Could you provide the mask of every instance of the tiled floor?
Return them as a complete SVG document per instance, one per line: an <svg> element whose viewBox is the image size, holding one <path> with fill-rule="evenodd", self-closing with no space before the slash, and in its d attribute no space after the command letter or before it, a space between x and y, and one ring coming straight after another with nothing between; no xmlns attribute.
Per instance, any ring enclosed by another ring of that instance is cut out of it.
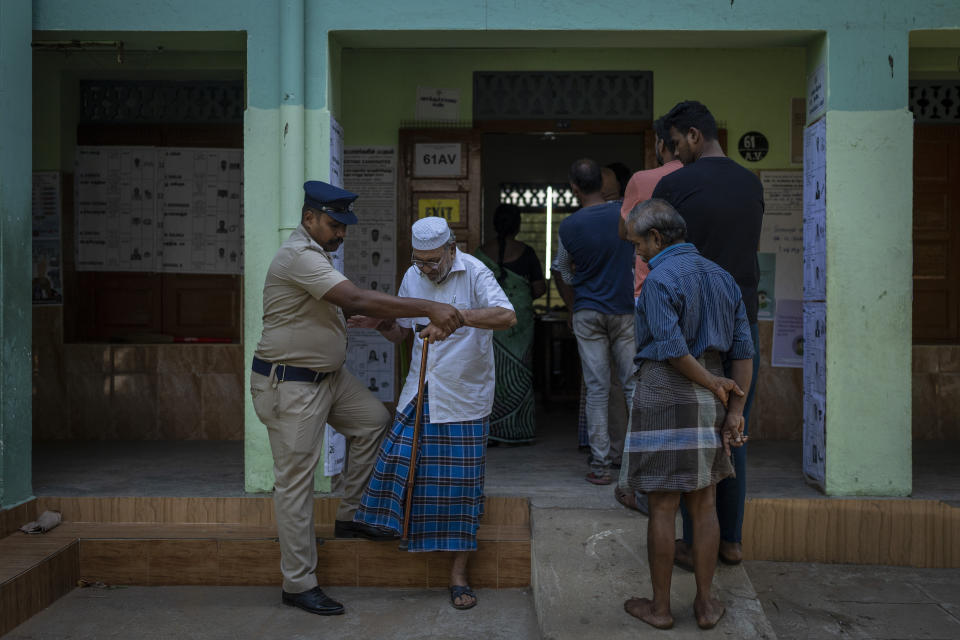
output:
<svg viewBox="0 0 960 640"><path fill-rule="evenodd" d="M243 496L243 443L239 441L161 441L139 442L111 441L107 442L37 442L34 447L34 494L40 496ZM529 497L536 507L562 506L574 503L591 508L611 508L616 506L611 489L585 483L586 454L576 448L576 413L565 408L548 411L539 410L537 440L533 445L488 448L486 487L487 494ZM814 498L822 495L804 482L802 474L799 441L753 441L748 446L748 497ZM960 441L919 441L914 443L914 497L960 502Z"/></svg>
<svg viewBox="0 0 960 640"><path fill-rule="evenodd" d="M960 638L960 569L921 569L864 565L835 565L752 561L746 563L746 568L769 621L776 631L779 640L798 640L810 638L885 639L917 638L948 639Z"/></svg>

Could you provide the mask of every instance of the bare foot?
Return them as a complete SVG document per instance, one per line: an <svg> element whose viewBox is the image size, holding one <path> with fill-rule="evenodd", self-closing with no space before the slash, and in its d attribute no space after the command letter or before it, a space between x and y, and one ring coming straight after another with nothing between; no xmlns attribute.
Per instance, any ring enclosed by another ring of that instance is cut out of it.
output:
<svg viewBox="0 0 960 640"><path fill-rule="evenodd" d="M675 542L675 548L674 565L687 571L693 572L694 568L693 563L692 547L681 539L677 539Z"/></svg>
<svg viewBox="0 0 960 640"><path fill-rule="evenodd" d="M694 605L694 611L698 626L702 629L712 629L724 615L725 609L721 602L715 598L711 598L703 601L695 600Z"/></svg>
<svg viewBox="0 0 960 640"><path fill-rule="evenodd" d="M627 613L637 618L658 629L669 629L673 627L674 620L668 608L666 613L659 613L654 611L654 604L649 598L632 598L624 601L624 608Z"/></svg>

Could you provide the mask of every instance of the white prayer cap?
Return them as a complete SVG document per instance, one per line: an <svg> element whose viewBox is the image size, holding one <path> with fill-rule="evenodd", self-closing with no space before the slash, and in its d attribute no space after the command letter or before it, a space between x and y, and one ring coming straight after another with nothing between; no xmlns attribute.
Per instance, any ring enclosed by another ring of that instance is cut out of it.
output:
<svg viewBox="0 0 960 640"><path fill-rule="evenodd" d="M447 222L444 218L432 216L423 218L415 222L412 226L412 237L411 241L413 250L431 250L439 248L443 246L450 240L451 234Z"/></svg>

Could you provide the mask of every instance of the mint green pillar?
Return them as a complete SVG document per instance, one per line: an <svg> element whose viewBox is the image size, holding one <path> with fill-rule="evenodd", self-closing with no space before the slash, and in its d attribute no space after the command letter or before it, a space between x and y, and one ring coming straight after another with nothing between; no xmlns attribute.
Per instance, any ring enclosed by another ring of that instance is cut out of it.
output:
<svg viewBox="0 0 960 640"><path fill-rule="evenodd" d="M278 51L276 66L270 68L252 57L253 47L248 46L248 84L276 91L265 100L267 106L278 105L276 109L248 109L245 121L245 184L263 184L267 180L254 181L255 165L271 165L269 174L275 181L274 198L265 201L265 207L252 212L247 201L245 219L244 354L248 367L262 330L262 288L266 272L278 247L299 224L303 197L302 186L305 178L325 180L329 164L324 164L322 174L312 174L306 160L317 157L316 151L311 152L313 132L322 133L322 129L306 115L306 98L317 92L316 85L322 85L324 97L327 77L325 33L307 32L306 6L303 0L282 0L275 8L278 14L276 39L271 41ZM245 398L245 490L249 492L271 491L274 485L272 456L265 428L258 420L248 394ZM324 62L318 79L309 64L308 47L322 46ZM315 491L330 491L330 478L323 475L322 458L316 474ZM273 154L263 152L268 148L277 150ZM272 86L269 77L279 80ZM323 45L310 44L319 39ZM249 369L245 377L249 383Z"/></svg>
<svg viewBox="0 0 960 640"><path fill-rule="evenodd" d="M280 152L280 242L284 241L299 223L302 200L302 186L304 179L304 0L283 0L280 5L280 77L281 81L280 110L281 127Z"/></svg>
<svg viewBox="0 0 960 640"><path fill-rule="evenodd" d="M908 496L912 491L911 410L912 288L912 200L913 120L906 107L908 80L908 31L855 31L833 28L827 36L826 189L826 319L827 323L825 491L830 495Z"/></svg>
<svg viewBox="0 0 960 640"><path fill-rule="evenodd" d="M32 392L31 370L32 307L31 298L32 258L31 248L32 228L31 206L32 128L31 96L32 92L32 4L30 0L3 0L0 4L0 350L0 501L0 509L16 506L32 497Z"/></svg>

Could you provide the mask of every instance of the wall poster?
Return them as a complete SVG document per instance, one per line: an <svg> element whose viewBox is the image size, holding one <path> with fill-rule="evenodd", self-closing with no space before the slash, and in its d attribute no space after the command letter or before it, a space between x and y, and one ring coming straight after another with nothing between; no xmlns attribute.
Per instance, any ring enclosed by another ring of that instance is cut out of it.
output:
<svg viewBox="0 0 960 640"><path fill-rule="evenodd" d="M803 173L799 171L759 171L764 193L765 208L759 248L758 260L760 264L761 282L758 291L762 291L758 319L765 320L775 320L776 300L781 298L799 300L802 296L803 272Z"/></svg>
<svg viewBox="0 0 960 640"><path fill-rule="evenodd" d="M359 222L349 229L343 247L344 274L357 286L396 295L396 237L397 215L396 190L396 149L391 146L344 147L344 188L358 194L354 207ZM395 346L373 329L350 329L346 367L355 375L382 401L393 402L397 395L394 367Z"/></svg>
<svg viewBox="0 0 960 640"><path fill-rule="evenodd" d="M32 300L34 305L59 305L63 302L62 290L61 212L62 200L60 181L62 175L58 172L34 172L33 177L32 198Z"/></svg>
<svg viewBox="0 0 960 640"><path fill-rule="evenodd" d="M79 271L122 271L218 274L241 274L243 264L243 200L242 149L97 146L78 147L75 163L75 181L77 228L76 264Z"/></svg>
<svg viewBox="0 0 960 640"><path fill-rule="evenodd" d="M799 368L803 366L804 343L803 324L803 304L801 300L789 299L778 299L775 311L771 363L775 367L786 367Z"/></svg>
<svg viewBox="0 0 960 640"><path fill-rule="evenodd" d="M804 339L803 366L804 396L803 433L803 472L808 479L823 488L825 483L826 419L826 351L827 347L826 324L828 310L826 306L826 152L825 119L819 119L804 130L803 232L804 240L803 325Z"/></svg>

